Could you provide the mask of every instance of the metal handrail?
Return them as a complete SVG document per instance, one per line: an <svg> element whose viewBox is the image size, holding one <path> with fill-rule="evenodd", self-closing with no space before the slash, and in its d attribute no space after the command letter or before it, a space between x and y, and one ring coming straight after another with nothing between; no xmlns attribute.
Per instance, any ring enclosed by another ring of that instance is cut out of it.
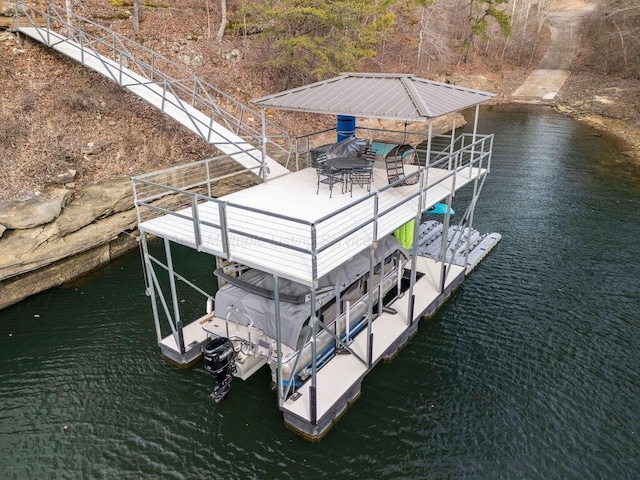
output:
<svg viewBox="0 0 640 480"><path fill-rule="evenodd" d="M470 167L481 168L485 160L488 169L490 160L493 135L486 135L450 154L443 162L448 162L451 158L453 167L448 174L431 184L417 185L416 191L411 195L396 202L389 206L383 211L377 212L380 194L393 187L393 184L385 186L379 190L359 198L336 211L313 222L308 221L251 207L235 204L208 196L168 186L164 186L168 192L185 194L191 197L191 205L196 204L200 200L210 201L218 204L222 215L226 215L226 210L230 207L274 218L297 225L306 225L310 227L309 247L297 245L292 245L267 238L258 238L253 234L234 229L231 233L242 235L276 246L310 255L312 262L317 262L318 255L335 244L348 238L355 233L370 224L374 224L374 231L377 231L377 224L380 218L405 204L414 201L416 197L452 178L463 169ZM318 244L314 234L317 227L329 221L337 215L352 209L359 208L363 202L372 201L375 215L368 216L344 233L323 243ZM146 206L155 209L162 209L149 203L149 199L138 197L138 184L151 185L162 188L161 184L148 180L154 173L132 177L135 201L137 207ZM199 224L206 225L222 230L226 229L222 221L218 224L204 222L197 217L197 209L189 209L193 212L191 216L174 212L173 214L186 218L190 218L194 223L194 235L197 240ZM203 161L167 169L163 172L170 172L192 167L196 163L201 164ZM223 246L223 254L228 258L232 255L231 246L227 244ZM426 172L430 166L425 166L410 175L416 175Z"/></svg>
<svg viewBox="0 0 640 480"><path fill-rule="evenodd" d="M146 81L141 82L132 77L136 85L142 85L149 89L161 87L173 93L179 101L175 106L184 112L205 141L210 141L210 125L204 124L186 110L185 105L208 111L211 120L216 119L222 123L232 132L258 145L262 144L262 131L252 126L243 119L247 117L261 118L261 113L246 105L190 72L186 72L184 67L164 57L156 52L88 19L72 13L67 21L67 11L53 4L49 4L45 11L38 9L31 5L18 1L24 17L33 27L39 27L34 19L38 15L46 17L47 27L44 33L40 27L38 33L41 41L50 46L74 40L81 45L81 55L88 54L113 58L114 63L122 67L125 62L136 66L137 74L143 76ZM265 143L290 157L293 145L290 137L286 131L270 120L264 119L267 135ZM53 25L67 32L66 40L52 43L50 32L54 32ZM188 74L183 78L175 78L157 68L160 63L169 70ZM258 164L262 161L260 147L256 146ZM122 72L119 79L111 78L122 85ZM223 100L224 106L217 99ZM201 124L202 130L196 126Z"/></svg>

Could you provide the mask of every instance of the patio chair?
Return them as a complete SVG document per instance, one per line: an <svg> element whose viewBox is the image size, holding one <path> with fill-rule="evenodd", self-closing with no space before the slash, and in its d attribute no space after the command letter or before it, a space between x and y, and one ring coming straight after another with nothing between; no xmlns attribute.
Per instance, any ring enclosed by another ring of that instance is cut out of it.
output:
<svg viewBox="0 0 640 480"><path fill-rule="evenodd" d="M395 183L394 187L416 184L419 180L419 175L413 175L407 178L404 169L404 163L410 163L415 156L415 149L408 145L400 145L392 149L385 158L388 181L389 185ZM400 182L398 180L405 177L405 180Z"/></svg>
<svg viewBox="0 0 640 480"><path fill-rule="evenodd" d="M362 188L366 186L368 194L371 190L371 184L373 180L373 161L371 161L368 166L359 168L354 168L349 174L349 184L350 196L352 196L353 186L354 183L358 185Z"/></svg>
<svg viewBox="0 0 640 480"><path fill-rule="evenodd" d="M319 193L320 184L325 184L329 186L330 198L332 197L333 186L338 183L344 184L344 178L343 173L339 170L335 170L326 165L325 164L327 158L325 154L321 153L314 159L315 167L317 175L317 189L316 194Z"/></svg>

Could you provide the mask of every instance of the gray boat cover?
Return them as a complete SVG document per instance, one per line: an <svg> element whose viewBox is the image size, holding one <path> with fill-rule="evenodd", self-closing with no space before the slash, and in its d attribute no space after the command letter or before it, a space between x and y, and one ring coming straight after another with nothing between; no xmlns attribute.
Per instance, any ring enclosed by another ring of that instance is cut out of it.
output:
<svg viewBox="0 0 640 480"><path fill-rule="evenodd" d="M276 339L276 320L274 300L248 291L238 286L227 283L217 291L215 299L215 312L218 317L226 318L229 312L241 312L232 316L239 324L252 325L271 337ZM280 300L281 338L283 343L296 350L301 330L310 317L311 309L309 295L309 287L280 277L279 282L279 293L287 295L308 295L305 303L291 303ZM320 279L316 301L317 309L334 300L337 285L341 291L369 272L369 249L365 250ZM274 291L274 280L272 275L255 269L251 269L240 276L240 280L270 291ZM375 260L377 265L383 259L398 251L402 252L406 258L407 252L394 237L390 235L379 241Z"/></svg>

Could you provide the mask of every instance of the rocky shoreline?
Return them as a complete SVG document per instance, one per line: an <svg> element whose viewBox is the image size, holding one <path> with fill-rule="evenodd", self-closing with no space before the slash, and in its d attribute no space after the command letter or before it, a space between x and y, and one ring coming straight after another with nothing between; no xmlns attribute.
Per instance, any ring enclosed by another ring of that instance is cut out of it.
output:
<svg viewBox="0 0 640 480"><path fill-rule="evenodd" d="M96 183L74 193L65 187L57 186L47 186L32 199L22 202L6 202L0 206L0 222L2 233L0 240L0 309L21 301L31 295L74 279L112 260L121 254L135 247L136 239L133 233L136 225L136 217L129 178Z"/></svg>

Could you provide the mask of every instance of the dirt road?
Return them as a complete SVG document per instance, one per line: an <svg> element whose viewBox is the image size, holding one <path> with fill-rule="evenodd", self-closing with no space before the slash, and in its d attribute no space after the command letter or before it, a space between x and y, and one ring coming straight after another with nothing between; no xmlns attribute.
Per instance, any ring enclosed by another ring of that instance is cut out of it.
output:
<svg viewBox="0 0 640 480"><path fill-rule="evenodd" d="M556 1L547 17L551 37L548 50L538 66L512 95L514 101L541 102L553 100L556 95L570 74L571 63L579 52L580 46L582 25L584 18L592 12L595 7L594 3L588 1L574 0Z"/></svg>

